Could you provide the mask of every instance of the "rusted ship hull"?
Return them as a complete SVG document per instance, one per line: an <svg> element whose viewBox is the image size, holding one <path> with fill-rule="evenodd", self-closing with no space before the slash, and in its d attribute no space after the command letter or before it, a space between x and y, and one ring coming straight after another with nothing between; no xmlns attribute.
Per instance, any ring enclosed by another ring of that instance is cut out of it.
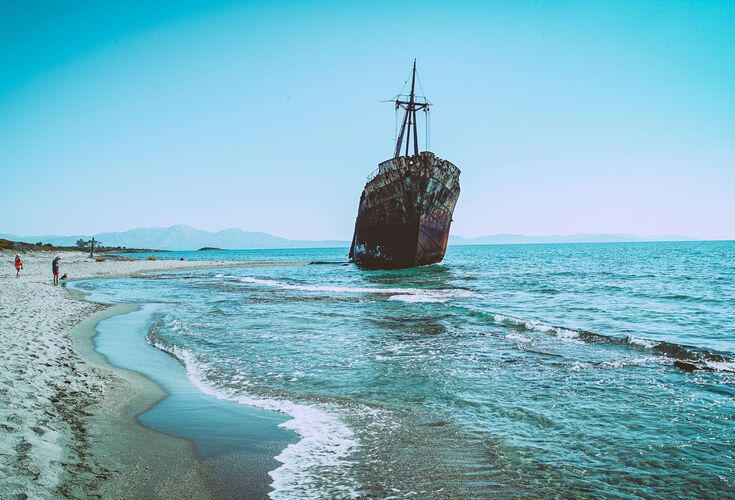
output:
<svg viewBox="0 0 735 500"><path fill-rule="evenodd" d="M368 181L361 196L350 255L351 260L361 266L371 268L402 268L431 264L441 261L445 255L453 212L460 192L459 181L460 170L448 161L439 158L430 152L423 152L418 155L397 157L380 164L377 174Z"/></svg>

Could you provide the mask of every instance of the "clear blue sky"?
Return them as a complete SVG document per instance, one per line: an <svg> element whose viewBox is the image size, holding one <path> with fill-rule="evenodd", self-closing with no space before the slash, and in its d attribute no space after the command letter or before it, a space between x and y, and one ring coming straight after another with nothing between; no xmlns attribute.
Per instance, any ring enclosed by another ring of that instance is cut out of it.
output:
<svg viewBox="0 0 735 500"><path fill-rule="evenodd" d="M673 233L705 238L735 238L735 2L632 1L384 2L165 2L1 2L0 29L0 231L22 235L88 233L184 223L208 230L237 227L295 238L350 238L365 176L393 153L393 106L379 102L398 93L416 56L424 90L433 103L431 150L461 167L462 192L454 218L453 233L469 237L496 233L555 234L598 232L649 235Z"/></svg>

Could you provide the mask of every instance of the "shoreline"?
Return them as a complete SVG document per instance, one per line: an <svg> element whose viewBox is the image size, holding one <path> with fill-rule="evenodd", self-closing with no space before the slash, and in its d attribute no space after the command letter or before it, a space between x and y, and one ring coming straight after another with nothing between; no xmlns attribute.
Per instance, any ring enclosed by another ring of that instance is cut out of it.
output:
<svg viewBox="0 0 735 500"><path fill-rule="evenodd" d="M113 365L95 349L93 339L98 334L97 325L106 319L139 310L139 306L128 304L110 306L88 317L71 329L70 334L76 350L84 363L94 370L102 371L108 383L107 389L92 406L92 414L85 419L88 429L90 453L106 475L101 483L92 482L84 494L99 494L102 498L113 497L168 497L211 498L211 488L203 474L192 443L184 439L164 434L148 428L138 422L138 415L150 409L166 397L165 390L140 373Z"/></svg>
<svg viewBox="0 0 735 500"><path fill-rule="evenodd" d="M85 300L83 292L51 284L50 263L58 252L33 252L22 256L25 265L19 279L11 266L0 266L0 280L4 293L0 295L0 341L4 346L0 359L5 373L0 373L0 422L4 422L0 434L0 489L4 494L34 497L81 496L211 498L216 487L191 441L152 430L138 422L137 416L162 400L167 393L144 375L112 365L94 349L93 339L99 322L135 310L137 306L101 304ZM62 273L68 273L71 281L117 278L145 278L147 273L256 266L303 265L309 263L143 260L96 262L83 253L64 253L62 257ZM12 262L13 252L0 251L0 259ZM131 442L146 444L136 449L130 447Z"/></svg>
<svg viewBox="0 0 735 500"><path fill-rule="evenodd" d="M82 322L71 333L81 358L97 369L111 371L120 383L109 398L105 397L95 406L104 416L99 419L90 418L90 434L94 436L91 446L93 456L107 458L101 466L118 471L101 490L102 497L119 496L170 498L240 498L266 498L272 490L271 472L281 465L274 457L299 438L296 434L279 427L290 418L282 414L215 398L199 390L187 376L182 361L150 344L147 335L150 323L161 308L158 304L116 304Z"/></svg>

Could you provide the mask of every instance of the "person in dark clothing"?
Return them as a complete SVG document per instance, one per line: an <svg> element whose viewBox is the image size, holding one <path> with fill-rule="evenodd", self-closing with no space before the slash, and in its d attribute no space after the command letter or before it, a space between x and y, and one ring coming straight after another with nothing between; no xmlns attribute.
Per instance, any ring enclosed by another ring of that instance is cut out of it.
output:
<svg viewBox="0 0 735 500"><path fill-rule="evenodd" d="M60 257L57 256L52 262L52 267L54 286L58 286L59 279L60 265Z"/></svg>

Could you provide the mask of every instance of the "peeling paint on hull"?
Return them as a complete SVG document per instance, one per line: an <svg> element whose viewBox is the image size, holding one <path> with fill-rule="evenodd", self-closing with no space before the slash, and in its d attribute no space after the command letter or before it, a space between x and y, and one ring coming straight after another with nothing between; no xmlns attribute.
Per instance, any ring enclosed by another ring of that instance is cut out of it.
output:
<svg viewBox="0 0 735 500"><path fill-rule="evenodd" d="M380 164L377 174L368 181L361 196L350 255L351 260L361 266L371 268L405 268L436 263L444 259L453 212L460 192L459 181L460 170L448 161L439 158L430 152L423 152L416 156L405 156L392 159Z"/></svg>

